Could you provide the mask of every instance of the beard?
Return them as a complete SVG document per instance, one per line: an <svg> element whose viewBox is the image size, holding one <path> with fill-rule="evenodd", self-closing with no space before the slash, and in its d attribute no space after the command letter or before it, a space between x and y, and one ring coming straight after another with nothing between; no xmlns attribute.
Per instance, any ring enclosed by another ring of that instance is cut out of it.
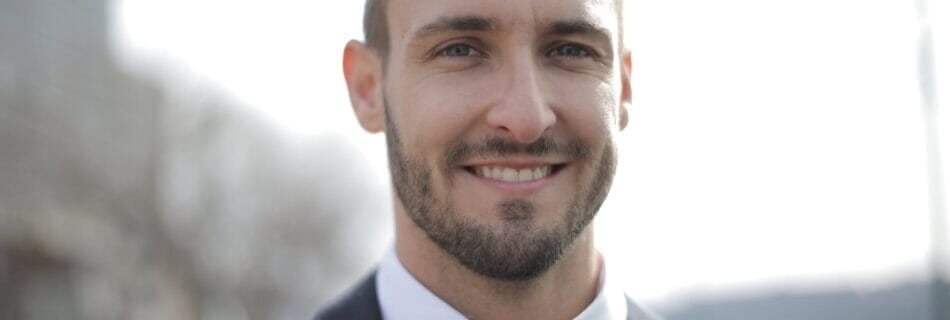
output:
<svg viewBox="0 0 950 320"><path fill-rule="evenodd" d="M578 186L580 191L571 198L569 204L557 215L558 222L547 228L537 225L534 219L537 209L534 202L518 198L501 200L496 206L503 217L501 227L469 218L446 195L438 196L434 187L433 170L423 160L406 153L397 129L386 106L385 110L387 143L390 169L395 192L410 218L437 245L471 271L489 278L506 281L523 281L536 278L551 268L565 253L593 219L607 195L616 167L615 146L608 138L599 155L592 154L589 147L578 141L560 142L549 136L543 136L531 144L518 144L495 136L476 144L462 142L448 147L438 169L450 180L452 168L456 168L465 160L480 156L532 155L537 156L556 155L571 159L573 164L595 172L589 183ZM448 180L449 188L454 183Z"/></svg>

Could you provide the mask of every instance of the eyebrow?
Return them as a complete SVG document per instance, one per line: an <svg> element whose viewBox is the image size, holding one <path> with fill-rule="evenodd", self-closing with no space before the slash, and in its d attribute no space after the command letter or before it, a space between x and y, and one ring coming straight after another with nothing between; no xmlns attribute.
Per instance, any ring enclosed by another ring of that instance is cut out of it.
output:
<svg viewBox="0 0 950 320"><path fill-rule="evenodd" d="M482 31L491 31L498 28L498 23L495 19L483 16L475 15L463 15L455 16L443 17L433 22L420 27L417 31L413 33L412 39L421 39L434 35L447 32ZM549 24L543 33L547 35L590 35L605 43L612 44L612 34L610 30L585 19L567 19L565 20L557 20Z"/></svg>
<svg viewBox="0 0 950 320"><path fill-rule="evenodd" d="M587 35L591 35L609 43L612 38L610 30L606 28L597 25L589 21L581 19L576 19L572 20L561 20L552 22L545 33L551 35L571 35L576 34Z"/></svg>
<svg viewBox="0 0 950 320"><path fill-rule="evenodd" d="M480 16L469 16L444 17L434 22L428 24L420 28L414 34L413 38L422 38L436 34L445 32L462 31L487 31L495 29L497 24L493 19Z"/></svg>

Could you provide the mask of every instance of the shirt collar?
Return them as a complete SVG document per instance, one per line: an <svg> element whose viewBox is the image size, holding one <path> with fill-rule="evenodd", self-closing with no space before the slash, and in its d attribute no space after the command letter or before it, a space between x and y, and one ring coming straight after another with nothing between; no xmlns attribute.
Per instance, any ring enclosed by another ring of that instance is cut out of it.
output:
<svg viewBox="0 0 950 320"><path fill-rule="evenodd" d="M463 315L426 288L413 277L404 267L399 260L394 245L385 254L378 271L376 279L377 293L383 320L428 319L466 319ZM620 287L607 281L607 270L605 261L604 268L600 274L598 294L592 302L581 314L573 319L577 320L621 320L626 319L627 313L626 299Z"/></svg>
<svg viewBox="0 0 950 320"><path fill-rule="evenodd" d="M376 277L377 293L383 320L425 319L444 319L448 320L461 319L466 319L463 315L442 300L416 280L404 267L399 260L394 246L388 250L381 263Z"/></svg>

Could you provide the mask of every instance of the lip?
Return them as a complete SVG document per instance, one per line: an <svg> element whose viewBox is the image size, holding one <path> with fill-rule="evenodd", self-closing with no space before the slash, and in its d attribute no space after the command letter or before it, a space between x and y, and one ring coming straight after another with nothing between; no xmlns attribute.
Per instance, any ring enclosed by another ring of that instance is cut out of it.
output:
<svg viewBox="0 0 950 320"><path fill-rule="evenodd" d="M539 192L554 183L556 178L566 169L570 166L570 163L562 162L553 162L533 160L527 160L507 159L505 160L491 160L471 162L459 167L459 171L464 175L471 179L478 184L486 187L491 191L502 196L510 197L527 196ZM477 166L488 166L521 169L543 166L551 166L552 170L550 174L540 179L529 181L516 182L496 180L484 177L475 173L472 168Z"/></svg>

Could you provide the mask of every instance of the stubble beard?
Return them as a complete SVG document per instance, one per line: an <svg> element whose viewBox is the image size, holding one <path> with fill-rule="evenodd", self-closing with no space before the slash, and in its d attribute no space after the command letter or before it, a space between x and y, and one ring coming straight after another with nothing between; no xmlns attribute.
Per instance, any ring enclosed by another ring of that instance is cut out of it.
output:
<svg viewBox="0 0 950 320"><path fill-rule="evenodd" d="M397 128L392 121L387 105L385 109L387 143L390 169L394 188L409 217L437 245L471 271L488 278L505 281L524 281L536 278L551 268L568 250L593 219L607 195L616 167L615 147L612 141L607 140L598 158L591 154L590 149L579 142L559 144L546 135L530 145L520 145L498 138L490 138L479 144L460 143L447 149L441 169L444 177L451 177L450 168L455 168L458 163L473 156L528 154L536 155L557 154L565 155L575 160L574 165L593 167L595 173L590 184L581 187L561 214L562 221L550 228L542 228L535 223L536 207L532 201L517 198L500 201L497 207L503 218L502 227L494 227L487 223L479 222L463 214L446 195L439 199L434 188L433 169L428 167L423 160L405 153Z"/></svg>

